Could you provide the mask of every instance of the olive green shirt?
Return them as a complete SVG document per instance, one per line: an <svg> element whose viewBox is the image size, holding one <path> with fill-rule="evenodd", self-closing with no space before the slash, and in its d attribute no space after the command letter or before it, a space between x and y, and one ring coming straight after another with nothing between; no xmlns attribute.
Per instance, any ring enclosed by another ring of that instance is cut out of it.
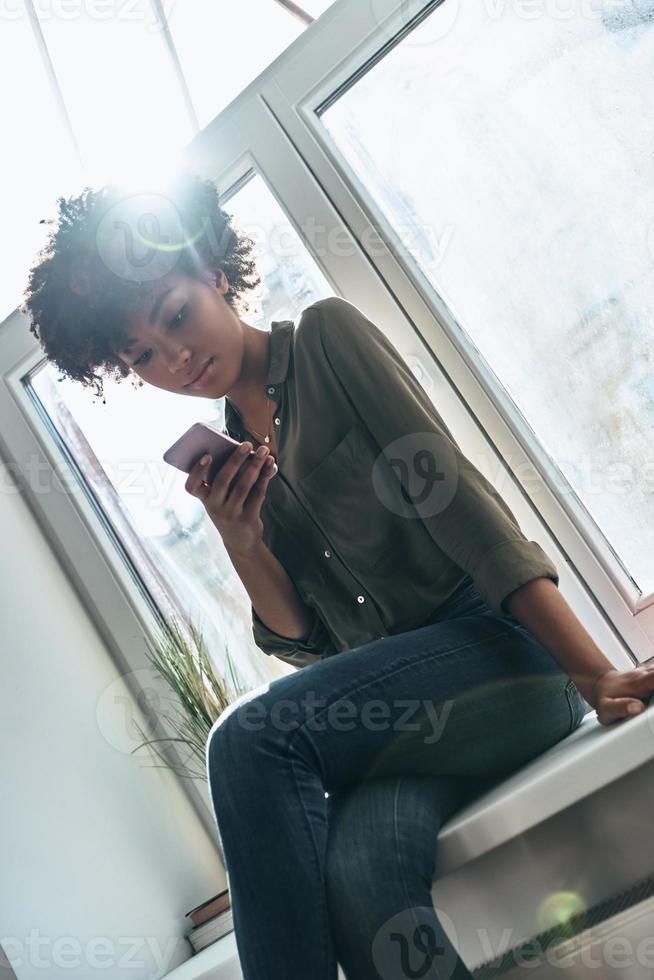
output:
<svg viewBox="0 0 654 980"><path fill-rule="evenodd" d="M314 624L305 640L289 639L270 630L251 607L253 639L261 651L300 667L375 639L425 626L468 575L490 608L506 616L503 600L518 587L540 576L559 582L556 566L537 543L526 539L508 506L486 478L465 458L422 386L387 336L352 303L334 296L312 303L293 320L272 321L266 394L273 404L279 472L270 479L262 508L263 540L290 575L302 600L314 612ZM225 398L225 431L237 440L261 444L245 427L235 406Z"/></svg>

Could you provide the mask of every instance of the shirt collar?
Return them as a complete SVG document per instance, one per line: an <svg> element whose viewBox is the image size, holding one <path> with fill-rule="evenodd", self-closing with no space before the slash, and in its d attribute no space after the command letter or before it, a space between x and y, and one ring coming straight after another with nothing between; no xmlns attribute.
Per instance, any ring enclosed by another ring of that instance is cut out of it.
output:
<svg viewBox="0 0 654 980"><path fill-rule="evenodd" d="M271 321L270 353L269 366L266 381L266 388L283 384L287 378L290 366L290 357L291 345L295 324L294 320L283 320L281 321ZM234 433L242 438L243 426L240 414L227 398L225 398L224 414L226 427L229 433ZM279 389L272 393L265 392L278 406L280 399Z"/></svg>

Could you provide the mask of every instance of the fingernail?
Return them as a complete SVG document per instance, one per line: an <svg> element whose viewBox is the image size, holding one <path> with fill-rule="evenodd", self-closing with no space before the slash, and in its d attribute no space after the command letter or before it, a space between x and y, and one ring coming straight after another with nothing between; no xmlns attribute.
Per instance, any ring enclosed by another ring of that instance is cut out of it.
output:
<svg viewBox="0 0 654 980"><path fill-rule="evenodd" d="M206 464L211 460L211 456L209 454L205 454L200 460L201 465L205 465Z"/></svg>
<svg viewBox="0 0 654 980"><path fill-rule="evenodd" d="M642 705L634 704L629 704L628 709L631 714L635 714L639 713L642 709Z"/></svg>

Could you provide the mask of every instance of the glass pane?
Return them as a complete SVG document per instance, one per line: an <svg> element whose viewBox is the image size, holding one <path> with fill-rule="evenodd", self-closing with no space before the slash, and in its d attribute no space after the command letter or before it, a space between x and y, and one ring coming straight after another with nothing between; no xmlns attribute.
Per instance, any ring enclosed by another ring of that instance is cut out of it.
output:
<svg viewBox="0 0 654 980"><path fill-rule="evenodd" d="M109 1L101 4L74 4L67 10L60 4L54 12L49 5L38 5L40 23L72 126L84 160L86 182L95 186L108 182L165 179L179 160L181 149L194 135L191 122L183 101L180 85L149 0L131 0L130 4Z"/></svg>
<svg viewBox="0 0 654 980"><path fill-rule="evenodd" d="M56 197L71 195L81 183L82 171L71 139L62 124L34 35L22 2L5 6L0 30L0 127L3 135L2 178L0 185L0 212L2 216L2 274L0 278L0 323L20 304L27 279L26 273L39 249L45 244L49 228L39 220L54 217Z"/></svg>
<svg viewBox="0 0 654 980"><path fill-rule="evenodd" d="M274 0L251 0L247 3L208 3L204 0L186 0L174 3L168 14L170 30L189 89L200 127L204 127L220 112L306 28L303 22Z"/></svg>
<svg viewBox="0 0 654 980"><path fill-rule="evenodd" d="M224 423L224 398L215 400L179 395L146 385L137 391L128 378L119 383L104 381L106 405L70 380L57 381L59 371L45 363L33 377L33 388L63 443L74 459L87 489L124 547L141 579L166 618L175 612L195 622L204 630L207 648L218 670L224 673L227 650L243 683L250 687L295 669L258 650L252 638L249 597L230 561L219 534L200 503L183 489L187 476L162 462L162 453L195 421L204 421L221 428ZM271 320L295 317L303 307L332 292L260 177L256 176L224 206L233 213L236 226L249 233L258 229L257 268L263 280L252 314L243 319L259 328L269 330ZM283 253L275 249L281 229L287 248Z"/></svg>
<svg viewBox="0 0 654 980"><path fill-rule="evenodd" d="M410 265L416 263L450 308L462 331L483 356L644 593L654 592L654 561L646 528L654 526L654 359L652 340L654 316L654 28L651 2L584 5L585 16L564 4L558 17L554 6L457 4L447 0L322 114L322 121L378 209L390 220Z"/></svg>

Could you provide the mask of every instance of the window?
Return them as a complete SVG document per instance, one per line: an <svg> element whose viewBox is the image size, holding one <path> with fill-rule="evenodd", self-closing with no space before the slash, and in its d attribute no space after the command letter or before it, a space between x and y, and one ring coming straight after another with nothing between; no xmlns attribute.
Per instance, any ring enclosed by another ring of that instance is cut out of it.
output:
<svg viewBox="0 0 654 980"><path fill-rule="evenodd" d="M294 40L306 29L309 20L318 16L329 4L323 0L285 4L284 0L250 0L246 3L226 2L209 4L200 0L184 0L169 7L168 20L172 37L189 89L200 127L204 127L217 115ZM306 20L293 11L298 8L308 16Z"/></svg>
<svg viewBox="0 0 654 980"><path fill-rule="evenodd" d="M575 494L644 596L654 594L654 566L647 528L654 527L654 346L654 189L651 150L654 127L654 30L650 4L601 2L577 10L575 5L458 4L445 0L362 76L317 111L332 141L377 211L388 221L407 263L447 304L473 357L486 362L549 456L561 496Z"/></svg>
<svg viewBox="0 0 654 980"><path fill-rule="evenodd" d="M135 0L127 5L73 4L68 8L57 5L39 5L39 25L53 72L85 169L85 178L95 185L110 180L150 177L157 172L166 173L168 164L195 132L184 101L184 93L165 42L165 35L157 25L149 0Z"/></svg>

